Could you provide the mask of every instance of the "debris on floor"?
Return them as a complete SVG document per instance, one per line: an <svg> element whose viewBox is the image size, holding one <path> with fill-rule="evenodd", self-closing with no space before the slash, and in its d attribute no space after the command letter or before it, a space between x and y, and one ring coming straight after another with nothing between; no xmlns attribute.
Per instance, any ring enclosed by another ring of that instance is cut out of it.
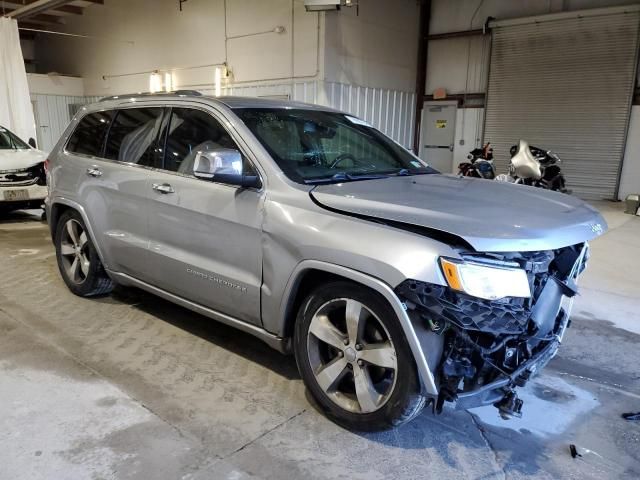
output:
<svg viewBox="0 0 640 480"><path fill-rule="evenodd" d="M622 418L626 419L624 420L635 421L639 421L640 419L640 412L634 412L636 413L630 412L632 413L626 413L622 414Z"/></svg>
<svg viewBox="0 0 640 480"><path fill-rule="evenodd" d="M581 457L583 456L579 453L578 452L576 447L574 444L570 444L569 449L570 447L570 451L572 458Z"/></svg>

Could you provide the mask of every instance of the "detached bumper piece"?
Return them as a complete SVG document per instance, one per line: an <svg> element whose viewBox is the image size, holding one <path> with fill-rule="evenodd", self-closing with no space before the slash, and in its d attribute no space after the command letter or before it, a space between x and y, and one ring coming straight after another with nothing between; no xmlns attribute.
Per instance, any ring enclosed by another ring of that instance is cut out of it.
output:
<svg viewBox="0 0 640 480"><path fill-rule="evenodd" d="M577 294L576 279L585 267L588 245L581 244L554 251L505 254L487 254L492 260L516 262L527 271L532 294L531 298L506 298L492 301L476 298L443 286L408 280L397 286L396 292L406 305L413 322L420 322L433 332L444 337L444 351L439 365L430 365L440 391L434 408L439 414L445 401L456 402L456 408L464 409L493 404L504 418L521 417L522 401L517 396L516 387L522 387L555 356L565 330L569 325L569 310L562 307L563 299ZM473 254L474 261L479 261L481 255Z"/></svg>

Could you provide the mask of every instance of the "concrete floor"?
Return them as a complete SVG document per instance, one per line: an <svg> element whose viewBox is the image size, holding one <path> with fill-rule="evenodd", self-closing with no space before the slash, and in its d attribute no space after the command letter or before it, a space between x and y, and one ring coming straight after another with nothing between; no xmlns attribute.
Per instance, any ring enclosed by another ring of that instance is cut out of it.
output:
<svg viewBox="0 0 640 480"><path fill-rule="evenodd" d="M612 230L592 243L592 260L582 281L583 292L574 309L573 322L558 356L524 392L524 419L502 421L491 406L467 412L448 409L437 417L426 411L413 422L396 430L375 434L355 434L335 426L316 411L307 398L292 357L284 357L248 336L139 291L118 290L108 297L88 300L72 296L59 277L47 228L33 215L17 212L0 220L0 479L205 479L286 478L324 479L441 478L586 478L640 478L640 424L621 420L620 413L640 410L640 300L637 290L637 273L640 269L640 218L622 214L620 204L600 204ZM576 444L582 457L573 459L568 452L570 443Z"/></svg>

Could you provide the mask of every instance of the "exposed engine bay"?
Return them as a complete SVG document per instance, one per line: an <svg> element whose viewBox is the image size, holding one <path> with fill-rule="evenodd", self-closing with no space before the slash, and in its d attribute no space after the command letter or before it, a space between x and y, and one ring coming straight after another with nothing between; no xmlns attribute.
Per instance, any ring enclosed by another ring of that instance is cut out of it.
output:
<svg viewBox="0 0 640 480"><path fill-rule="evenodd" d="M460 251L461 257L466 261L498 266L522 268L526 271L531 293L531 298L508 297L495 300L483 300L445 286L409 280L396 287L396 292L403 301L413 322L422 325L430 332L440 337L442 353L432 366L439 393L435 403L435 411L440 413L445 401L456 402L457 408L470 408L491 404L497 407L504 418L521 415L522 401L517 396L516 387L524 386L531 377L545 366L556 353L569 322L571 299L577 292L576 278L585 268L588 255L588 245L585 243L550 251L511 253L480 253Z"/></svg>

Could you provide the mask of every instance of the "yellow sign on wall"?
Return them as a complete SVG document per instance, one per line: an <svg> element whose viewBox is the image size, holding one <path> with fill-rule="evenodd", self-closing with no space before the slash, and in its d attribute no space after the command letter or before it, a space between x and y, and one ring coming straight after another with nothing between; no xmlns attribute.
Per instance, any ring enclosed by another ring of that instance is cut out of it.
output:
<svg viewBox="0 0 640 480"><path fill-rule="evenodd" d="M443 129L441 128L446 128L447 124L447 120L436 120L436 128Z"/></svg>

